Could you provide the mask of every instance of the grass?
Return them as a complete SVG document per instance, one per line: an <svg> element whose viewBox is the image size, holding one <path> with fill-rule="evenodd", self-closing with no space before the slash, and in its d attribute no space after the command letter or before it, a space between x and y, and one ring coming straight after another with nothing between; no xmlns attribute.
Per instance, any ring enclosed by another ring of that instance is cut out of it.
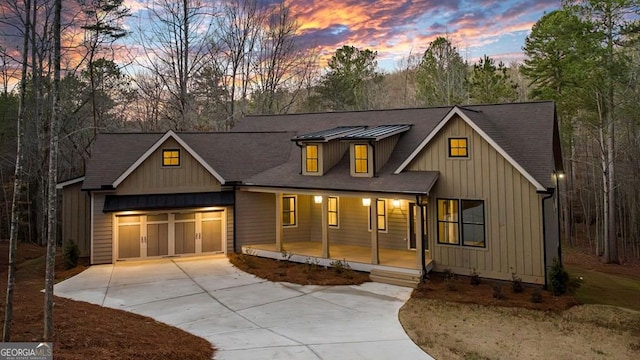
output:
<svg viewBox="0 0 640 360"><path fill-rule="evenodd" d="M572 277L583 277L582 285L575 294L579 301L586 304L602 304L623 307L638 311L640 311L640 301L637 300L640 293L640 277L636 277L622 274L613 274L605 273L585 268L575 265L565 265L565 267Z"/></svg>

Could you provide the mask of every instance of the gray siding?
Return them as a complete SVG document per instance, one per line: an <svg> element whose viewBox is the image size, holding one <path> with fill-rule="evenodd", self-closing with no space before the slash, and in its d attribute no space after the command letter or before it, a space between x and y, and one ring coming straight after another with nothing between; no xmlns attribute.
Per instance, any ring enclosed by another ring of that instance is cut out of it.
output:
<svg viewBox="0 0 640 360"><path fill-rule="evenodd" d="M406 170L439 170L440 177L432 193L428 209L429 233L429 246L436 270L450 269L458 273L467 274L474 268L482 276L510 280L513 272L520 276L525 282L543 283L544 279L542 227L541 211L541 196L536 193L536 188L516 169L486 141L460 118L453 118L409 166ZM486 248L481 249L451 245L437 245L437 198L484 199ZM468 137L469 157L465 159L456 159L448 158L448 141L449 137Z"/></svg>
<svg viewBox="0 0 640 360"><path fill-rule="evenodd" d="M170 138L152 154L117 187L117 195L134 194L170 193L203 192L220 191L221 187L220 183L193 157L173 139ZM163 149L180 149L180 167L162 167L162 153Z"/></svg>
<svg viewBox="0 0 640 360"><path fill-rule="evenodd" d="M375 166L376 172L380 170L387 162L393 151L399 139L400 135L399 134L381 140L375 143Z"/></svg>
<svg viewBox="0 0 640 360"><path fill-rule="evenodd" d="M297 195L297 222L295 226L283 226L283 242L299 242L310 241L311 207L320 207L320 204L315 204L311 196L307 195ZM282 194L286 196L290 194Z"/></svg>
<svg viewBox="0 0 640 360"><path fill-rule="evenodd" d="M65 243L70 241L79 246L81 257L86 257L90 256L91 249L90 241L91 237L90 230L90 199L89 194L81 190L82 182L63 187L62 194L62 241Z"/></svg>
<svg viewBox="0 0 640 360"><path fill-rule="evenodd" d="M237 191L236 196L236 242L236 252L239 251L241 246L248 245L266 243L275 243L275 226L276 222L275 211L275 194L261 193L255 193L243 191Z"/></svg>
<svg viewBox="0 0 640 360"><path fill-rule="evenodd" d="M113 248L112 235L113 230L112 217L111 213L104 213L102 210L104 206L105 193L94 193L93 212L93 253L92 264L97 264L112 263L112 250Z"/></svg>
<svg viewBox="0 0 640 360"><path fill-rule="evenodd" d="M337 140L332 140L327 143L323 144L324 173L326 173L342 159L347 151L349 147L348 142Z"/></svg>

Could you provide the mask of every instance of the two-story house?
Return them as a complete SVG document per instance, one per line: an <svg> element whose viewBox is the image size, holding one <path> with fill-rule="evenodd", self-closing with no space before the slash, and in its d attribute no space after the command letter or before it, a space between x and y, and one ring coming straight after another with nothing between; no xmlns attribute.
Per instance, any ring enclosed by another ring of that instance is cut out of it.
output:
<svg viewBox="0 0 640 360"><path fill-rule="evenodd" d="M347 261L354 269L371 272L376 280L418 279L432 269L468 275L472 270L484 277L509 280L514 272L526 282L543 284L553 257L560 256L556 186L563 169L555 108L552 102L528 103L244 117L230 133L99 134L85 177L60 184L64 191L63 231L65 238L82 243L93 264L122 260L220 252L239 252L303 262L312 261L327 265L336 260ZM78 208L86 209L86 215L74 216ZM81 188L88 196L76 195Z"/></svg>

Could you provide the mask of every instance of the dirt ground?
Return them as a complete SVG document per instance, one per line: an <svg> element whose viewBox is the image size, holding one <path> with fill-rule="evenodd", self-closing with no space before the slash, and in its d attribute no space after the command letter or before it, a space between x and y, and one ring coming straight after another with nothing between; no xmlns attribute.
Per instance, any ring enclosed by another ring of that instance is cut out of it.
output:
<svg viewBox="0 0 640 360"><path fill-rule="evenodd" d="M54 308L54 359L211 359L215 350L210 343L203 339L149 318L121 311L56 297ZM28 244L20 244L18 248L18 267L14 301L14 314L11 333L11 341L41 341L43 330L43 309L44 297L42 292L44 281L44 247ZM6 287L8 263L8 245L6 241L0 241L0 297L6 299ZM57 265L56 275L57 281L82 271L84 266L65 271ZM4 320L4 305L0 309L0 318Z"/></svg>
<svg viewBox="0 0 640 360"><path fill-rule="evenodd" d="M304 285L355 285L370 281L368 273L359 272L346 267L336 267L326 268L313 263L303 264L286 261L282 261L242 254L229 254L230 262L241 270L271 281L282 281Z"/></svg>

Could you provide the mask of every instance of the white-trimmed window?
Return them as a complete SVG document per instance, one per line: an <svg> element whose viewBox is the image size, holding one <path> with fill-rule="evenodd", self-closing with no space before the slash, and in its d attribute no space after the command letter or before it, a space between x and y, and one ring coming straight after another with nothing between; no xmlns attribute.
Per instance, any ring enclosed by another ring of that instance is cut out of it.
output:
<svg viewBox="0 0 640 360"><path fill-rule="evenodd" d="M354 172L358 174L364 174L368 173L368 145L364 144L354 144Z"/></svg>
<svg viewBox="0 0 640 360"><path fill-rule="evenodd" d="M305 146L306 168L306 172L313 173L317 173L319 170L318 146L319 145L313 144L309 144Z"/></svg>
<svg viewBox="0 0 640 360"><path fill-rule="evenodd" d="M283 195L282 200L282 226L296 226L297 222L297 199L295 195Z"/></svg>
<svg viewBox="0 0 640 360"><path fill-rule="evenodd" d="M328 197L327 200L327 217L328 225L331 227L339 227L339 217L338 208L339 204L338 197Z"/></svg>
<svg viewBox="0 0 640 360"><path fill-rule="evenodd" d="M378 199L377 202L376 206L377 226L379 231L386 231L387 229L387 221L386 204L386 200L380 199ZM369 212L369 229L371 232L371 217Z"/></svg>

